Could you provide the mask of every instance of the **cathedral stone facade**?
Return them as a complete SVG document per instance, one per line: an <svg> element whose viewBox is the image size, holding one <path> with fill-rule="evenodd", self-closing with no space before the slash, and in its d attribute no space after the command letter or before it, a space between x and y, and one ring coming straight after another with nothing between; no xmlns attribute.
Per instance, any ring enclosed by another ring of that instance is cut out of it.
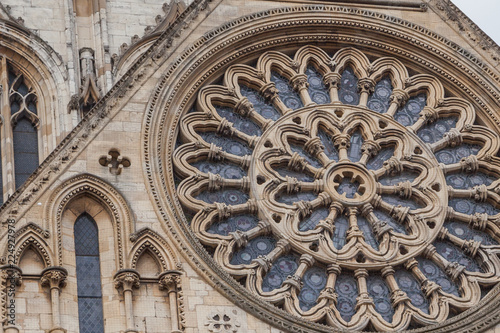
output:
<svg viewBox="0 0 500 333"><path fill-rule="evenodd" d="M0 320L3 333L219 332L250 333L361 331L464 332L500 332L500 48L448 0L361 0L351 1L195 0L191 2L148 0L0 0L0 183L1 194Z"/></svg>

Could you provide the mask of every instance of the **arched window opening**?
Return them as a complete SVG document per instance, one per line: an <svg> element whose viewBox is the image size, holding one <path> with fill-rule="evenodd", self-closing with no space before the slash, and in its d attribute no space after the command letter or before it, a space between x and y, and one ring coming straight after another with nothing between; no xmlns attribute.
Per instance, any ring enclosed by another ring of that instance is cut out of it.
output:
<svg viewBox="0 0 500 333"><path fill-rule="evenodd" d="M74 232L76 263L78 301L78 309L80 333L100 333L104 331L101 280L98 229L96 224L92 217L85 212L77 218L74 227Z"/></svg>

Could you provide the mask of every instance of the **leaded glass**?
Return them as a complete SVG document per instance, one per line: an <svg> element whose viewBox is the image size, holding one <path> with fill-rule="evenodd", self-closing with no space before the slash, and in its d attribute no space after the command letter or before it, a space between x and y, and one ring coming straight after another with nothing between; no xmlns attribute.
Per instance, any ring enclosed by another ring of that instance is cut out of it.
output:
<svg viewBox="0 0 500 333"><path fill-rule="evenodd" d="M418 173L407 170L404 170L404 171L397 175L387 175L382 177L379 181L382 185L396 185L399 183L405 182L407 181L412 182L419 176Z"/></svg>
<svg viewBox="0 0 500 333"><path fill-rule="evenodd" d="M247 118L245 118L240 115L235 113L232 108L216 106L216 111L221 117L225 118L232 123L234 128L248 135L256 135L261 136L262 132L259 126Z"/></svg>
<svg viewBox="0 0 500 333"><path fill-rule="evenodd" d="M300 156L305 158L308 163L315 167L321 167L321 163L315 158L313 157L309 154L305 152L303 146L302 146L295 144L290 143L290 148L292 152L297 152Z"/></svg>
<svg viewBox="0 0 500 333"><path fill-rule="evenodd" d="M417 258L419 268L426 277L430 280L436 283L441 287L444 292L452 294L456 296L459 296L458 286L453 282L439 266L432 261L428 259L422 258Z"/></svg>
<svg viewBox="0 0 500 333"><path fill-rule="evenodd" d="M291 254L292 255L286 255L278 258L271 268L268 273L264 276L262 284L262 289L265 293L279 288L288 276L292 276L298 268L299 257Z"/></svg>
<svg viewBox="0 0 500 333"><path fill-rule="evenodd" d="M237 215L211 225L207 232L220 235L227 236L230 232L234 232L238 230L243 231L247 231L257 226L258 221L257 217L250 215Z"/></svg>
<svg viewBox="0 0 500 333"><path fill-rule="evenodd" d="M429 313L429 302L423 293L418 282L414 276L409 272L402 267L401 267L396 270L394 275L399 288L406 293L410 300L413 305L420 310L427 314Z"/></svg>
<svg viewBox="0 0 500 333"><path fill-rule="evenodd" d="M373 170L377 170L383 167L383 163L393 156L394 154L394 147L386 147L381 149L379 153L372 158L370 158L367 164L367 168Z"/></svg>
<svg viewBox="0 0 500 333"><path fill-rule="evenodd" d="M299 96L297 92L295 92L289 83L289 80L275 72L271 72L271 81L275 83L277 90L278 88L280 98L287 107L293 110L303 107L303 103Z"/></svg>
<svg viewBox="0 0 500 333"><path fill-rule="evenodd" d="M344 216L339 216L335 221L335 230L333 236L333 241L334 245L338 250L342 249L345 244L346 234L349 226L348 223L347 218Z"/></svg>
<svg viewBox="0 0 500 333"><path fill-rule="evenodd" d="M325 286L327 281L327 274L325 269L317 266L314 266L306 271L302 279L303 285L298 296L300 302L300 306L302 311L306 311L310 309L316 305L318 296Z"/></svg>
<svg viewBox="0 0 500 333"><path fill-rule="evenodd" d="M463 144L458 146L446 148L439 151L435 154L437 160L441 163L448 164L452 164L460 162L461 158L467 157L471 155L477 155L482 146L475 144Z"/></svg>
<svg viewBox="0 0 500 333"><path fill-rule="evenodd" d="M446 222L444 225L451 234L465 240L473 240L481 243L487 245L500 245L497 240L496 240L489 234L485 232L471 229L468 224L460 222Z"/></svg>
<svg viewBox="0 0 500 333"><path fill-rule="evenodd" d="M426 94L420 94L409 98L407 102L403 107L399 108L394 116L394 119L404 126L410 126L414 124L420 116L420 113L426 105Z"/></svg>
<svg viewBox="0 0 500 333"><path fill-rule="evenodd" d="M473 259L468 256L458 248L452 244L448 242L442 241L438 241L434 243L437 251L441 256L450 262L457 263L464 266L468 271L481 272L480 265Z"/></svg>
<svg viewBox="0 0 500 333"><path fill-rule="evenodd" d="M497 179L493 177L479 172L471 174L461 173L455 173L446 175L446 181L447 185L451 186L456 189L466 189L470 188L484 184L484 185L488 186Z"/></svg>
<svg viewBox="0 0 500 333"><path fill-rule="evenodd" d="M217 202L220 203L224 203L228 205L235 205L244 203L248 200L249 196L245 193L238 190L232 189L226 189L228 190L223 190L212 192L204 191L197 195L196 198L210 204Z"/></svg>
<svg viewBox="0 0 500 333"><path fill-rule="evenodd" d="M493 207L490 203L486 202L477 202L473 200L467 199L461 199L455 198L449 200L449 206L453 208L457 212L469 215L473 215L477 213L485 213L489 215L495 215L500 213L500 210L495 207Z"/></svg>
<svg viewBox="0 0 500 333"><path fill-rule="evenodd" d="M444 118L440 118L434 122L427 124L420 128L417 134L422 140L423 142L428 143L433 143L438 141L443 138L444 134L450 130L450 129L455 128L458 118L456 117L448 117Z"/></svg>
<svg viewBox="0 0 500 333"><path fill-rule="evenodd" d="M358 79L355 74L351 67L346 67L342 73L339 90L339 98L342 103L350 105L356 105L359 103L358 84Z"/></svg>
<svg viewBox="0 0 500 333"><path fill-rule="evenodd" d="M309 65L304 73L307 75L307 79L309 84L308 91L311 97L312 101L318 104L326 104L330 103L330 97L327 89L322 80L322 76L313 66Z"/></svg>
<svg viewBox="0 0 500 333"><path fill-rule="evenodd" d="M322 144L324 147L324 151L327 156L331 160L338 162L339 156L338 157L338 152L333 143L330 136L322 130L319 130L317 135L320 139Z"/></svg>
<svg viewBox="0 0 500 333"><path fill-rule="evenodd" d="M257 257L266 255L274 249L276 242L274 238L270 237L262 236L253 239L243 248L237 251L232 255L231 262L232 265L250 264L252 260L257 258Z"/></svg>
<svg viewBox="0 0 500 333"><path fill-rule="evenodd" d="M207 174L209 173L222 175L221 176L226 179L240 179L246 175L246 171L245 171L240 167L236 165L230 164L232 163L222 162L215 163L205 160L204 160L191 164L195 167L202 172Z"/></svg>
<svg viewBox="0 0 500 333"><path fill-rule="evenodd" d="M316 209L311 215L302 220L299 224L299 230L301 231L305 231L310 230L315 228L319 221L324 219L328 217L329 211L327 208L323 207Z"/></svg>
<svg viewBox="0 0 500 333"><path fill-rule="evenodd" d="M350 146L349 150L348 151L348 156L351 162L358 162L362 156L362 152L361 148L363 144L363 139L362 135L358 130L351 135Z"/></svg>
<svg viewBox="0 0 500 333"><path fill-rule="evenodd" d="M376 237L373 232L372 228L366 219L360 216L358 216L357 221L359 228L362 232L365 240L373 249L378 250L379 250L379 243Z"/></svg>
<svg viewBox="0 0 500 333"><path fill-rule="evenodd" d="M262 96L255 90L244 85L240 85L240 91L243 96L247 98L253 105L255 110L264 117L269 119L276 120L280 117L280 113L270 104L266 102Z"/></svg>
<svg viewBox="0 0 500 333"><path fill-rule="evenodd" d="M394 314L394 310L392 306L390 297L391 293L386 283L380 274L370 274L367 279L367 287L369 296L373 299L376 311L388 322L392 322L392 318Z"/></svg>
<svg viewBox="0 0 500 333"><path fill-rule="evenodd" d="M219 135L214 132L200 132L199 134L208 144L212 143L221 148L228 153L239 156L247 155L252 153L252 150L248 146L248 145L242 142Z"/></svg>
<svg viewBox="0 0 500 333"><path fill-rule="evenodd" d="M392 88L393 90L392 84L390 78L386 76L381 79L375 86L373 94L370 95L367 104L368 108L376 112L380 113L384 113L388 110L390 103L390 98L392 94Z"/></svg>
<svg viewBox="0 0 500 333"><path fill-rule="evenodd" d="M341 273L337 278L335 286L335 290L338 296L337 301L337 308L343 320L349 322L356 311L356 299L359 293L357 284L355 279L353 275L344 273Z"/></svg>

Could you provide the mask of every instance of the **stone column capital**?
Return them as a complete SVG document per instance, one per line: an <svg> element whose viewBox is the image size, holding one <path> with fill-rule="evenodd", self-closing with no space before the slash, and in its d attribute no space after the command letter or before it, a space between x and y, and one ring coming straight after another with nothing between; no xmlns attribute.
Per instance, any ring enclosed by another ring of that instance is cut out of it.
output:
<svg viewBox="0 0 500 333"><path fill-rule="evenodd" d="M63 288L66 284L66 279L68 274L67 270L63 267L57 266L46 267L42 272L41 283L42 286L49 286L50 289L56 288L59 289Z"/></svg>
<svg viewBox="0 0 500 333"><path fill-rule="evenodd" d="M130 291L134 288L138 288L140 284L140 276L138 272L136 270L132 269L124 269L120 270L115 274L114 279L115 288L120 289L118 288L123 288L124 291L130 290Z"/></svg>
<svg viewBox="0 0 500 333"><path fill-rule="evenodd" d="M159 280L160 290L165 290L168 292L172 292L177 290L178 283L179 285L180 283L180 276L183 273L177 270L168 270L163 272L159 275Z"/></svg>
<svg viewBox="0 0 500 333"><path fill-rule="evenodd" d="M22 270L17 265L7 264L8 265L4 265L0 266L0 283L4 285L6 284L8 280L15 280L15 284L18 286L21 285L22 281Z"/></svg>

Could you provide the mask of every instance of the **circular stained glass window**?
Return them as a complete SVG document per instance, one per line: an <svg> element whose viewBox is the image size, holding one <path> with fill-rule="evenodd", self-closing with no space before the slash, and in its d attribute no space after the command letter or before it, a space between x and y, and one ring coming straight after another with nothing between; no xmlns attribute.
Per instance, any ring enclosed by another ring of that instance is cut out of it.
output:
<svg viewBox="0 0 500 333"><path fill-rule="evenodd" d="M201 89L195 107L182 119L178 146L172 158L176 173L181 179L177 191L192 231L221 267L259 297L281 307L291 314L336 328L390 330L398 330L440 322L477 304L499 280L499 229L496 223L500 199L499 173L491 158L498 148L496 134L474 123L475 115L471 104L457 97L445 97L443 86L435 77L419 74L410 77L404 65L394 58L382 58L370 62L365 55L354 49L340 50L332 57L319 48L309 46L298 50L293 59L276 51L263 54L255 67L238 65L228 68L221 85L210 85Z"/></svg>

